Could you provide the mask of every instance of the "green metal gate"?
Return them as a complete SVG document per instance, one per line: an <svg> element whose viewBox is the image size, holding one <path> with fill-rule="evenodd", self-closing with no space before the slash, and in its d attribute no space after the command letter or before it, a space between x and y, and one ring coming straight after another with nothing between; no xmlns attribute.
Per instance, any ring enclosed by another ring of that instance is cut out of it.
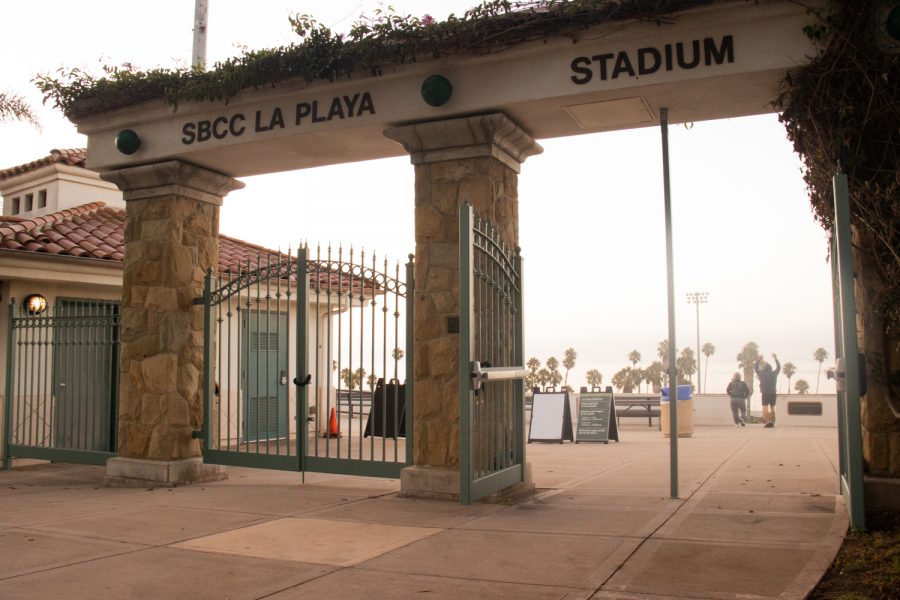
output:
<svg viewBox="0 0 900 600"><path fill-rule="evenodd" d="M197 301L205 306L204 399L204 460L210 463L298 471L313 471L397 478L412 456L412 426L412 382L402 383L411 372L412 294L412 260L405 266L406 283L401 280L399 263L390 276L388 261L360 253L317 249L315 258L305 246L295 254L270 253L206 278L204 297Z"/></svg>
<svg viewBox="0 0 900 600"><path fill-rule="evenodd" d="M460 323L459 346L460 384L460 502L466 504L523 481L525 474L524 413L523 321L522 304L521 257L508 246L489 222L475 216L470 205L465 203L460 212L459 236L460 246Z"/></svg>
<svg viewBox="0 0 900 600"><path fill-rule="evenodd" d="M39 314L19 314L15 301L9 305L4 420L6 449L4 467L10 469L12 457L94 464L104 464L107 459L115 456L118 388L119 304L115 302L67 299Z"/></svg>
<svg viewBox="0 0 900 600"><path fill-rule="evenodd" d="M839 173L833 179L835 211L831 251L833 286L836 369L834 373L837 385L840 489L848 509L852 528L864 529L864 502L863 465L861 443L860 385L863 365L859 354L856 324L856 308L854 292L850 221L850 212L847 177Z"/></svg>

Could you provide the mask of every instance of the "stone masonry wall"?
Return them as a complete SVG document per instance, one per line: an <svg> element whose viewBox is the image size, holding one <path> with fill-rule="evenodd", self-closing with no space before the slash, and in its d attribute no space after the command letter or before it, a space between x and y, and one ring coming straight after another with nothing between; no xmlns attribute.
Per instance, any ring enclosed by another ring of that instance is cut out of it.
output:
<svg viewBox="0 0 900 600"><path fill-rule="evenodd" d="M201 295L206 267L216 267L219 207L202 201L172 195L128 202L125 238L127 259L123 282L121 370L119 424L119 454L124 457L170 460L200 456L199 441L192 438L192 431L200 429L202 421L203 308L193 305L193 299Z"/></svg>
<svg viewBox="0 0 900 600"><path fill-rule="evenodd" d="M475 214L492 222L501 232L506 242L515 247L518 242L517 172L491 156L426 163L416 166L415 212L416 252L415 272L416 288L414 304L415 350L414 384L415 388L415 436L414 461L416 465L459 467L459 395L458 368L459 334L447 332L448 317L459 315L459 242L458 223L460 206L467 201L472 204Z"/></svg>

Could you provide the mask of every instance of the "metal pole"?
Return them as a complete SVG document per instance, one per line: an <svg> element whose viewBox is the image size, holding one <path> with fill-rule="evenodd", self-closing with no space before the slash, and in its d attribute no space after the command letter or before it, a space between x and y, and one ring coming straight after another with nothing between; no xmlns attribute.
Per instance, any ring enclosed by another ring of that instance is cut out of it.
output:
<svg viewBox="0 0 900 600"><path fill-rule="evenodd" d="M852 527L862 530L865 526L863 464L861 431L859 354L856 321L857 312L854 290L851 226L848 183L846 174L839 172L833 177L833 189L835 210L834 229L841 313L840 324L845 374L844 384L843 399L845 403L844 413L846 417L845 431L847 439L841 440L846 449L846 480L842 482L841 491L850 498L848 510Z"/></svg>
<svg viewBox="0 0 900 600"><path fill-rule="evenodd" d="M11 299L8 306L7 325L6 378L5 385L4 410L3 465L4 470L9 471L12 467L10 452L12 429L12 425L11 420L12 416L13 388L13 366L15 363L13 355L13 351L14 345L13 341L15 333L14 328L14 317L15 299Z"/></svg>
<svg viewBox="0 0 900 600"><path fill-rule="evenodd" d="M192 61L192 66L196 69L205 70L206 64L207 26L208 0L195 0L195 13L194 17Z"/></svg>
<svg viewBox="0 0 900 600"><path fill-rule="evenodd" d="M702 393L701 391L701 387L700 346L700 336L699 313L699 300L696 304L696 343L697 351L696 355L697 363L697 376L698 374L697 392L698 394Z"/></svg>
<svg viewBox="0 0 900 600"><path fill-rule="evenodd" d="M668 109L663 106L660 110L660 122L662 142L662 150L666 244L667 278L668 335L669 373L669 405L670 427L670 494L672 498L678 498L677 403L678 399L677 373L675 361L676 350L675 337L674 276L673 243L669 165L668 130Z"/></svg>
<svg viewBox="0 0 900 600"><path fill-rule="evenodd" d="M696 308L697 355L696 353L698 382L697 387L697 394L701 393L701 382L700 353L701 349L700 344L699 308L699 304L707 302L708 294L707 292L690 292L686 294L687 303L695 303Z"/></svg>

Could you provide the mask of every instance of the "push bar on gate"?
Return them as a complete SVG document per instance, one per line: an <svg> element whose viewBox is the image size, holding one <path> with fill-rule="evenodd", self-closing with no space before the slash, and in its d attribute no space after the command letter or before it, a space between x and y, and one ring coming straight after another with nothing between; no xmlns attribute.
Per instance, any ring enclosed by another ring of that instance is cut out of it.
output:
<svg viewBox="0 0 900 600"><path fill-rule="evenodd" d="M471 365L472 377L472 387L474 391L480 390L484 381L494 381L520 379L524 379L529 372L522 366L502 367L498 367L482 366L481 361L472 361Z"/></svg>

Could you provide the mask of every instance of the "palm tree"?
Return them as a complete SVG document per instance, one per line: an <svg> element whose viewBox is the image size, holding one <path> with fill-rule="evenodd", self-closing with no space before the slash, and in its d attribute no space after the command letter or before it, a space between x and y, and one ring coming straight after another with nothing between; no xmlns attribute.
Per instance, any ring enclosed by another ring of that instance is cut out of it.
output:
<svg viewBox="0 0 900 600"><path fill-rule="evenodd" d="M644 380L648 385L648 390L652 389L654 393L659 392L663 381L663 374L662 363L659 361L653 361L647 368L643 370Z"/></svg>
<svg viewBox="0 0 900 600"><path fill-rule="evenodd" d="M537 372L536 377L537 382L543 390L546 390L546 384L551 380L551 374L549 370L544 367Z"/></svg>
<svg viewBox="0 0 900 600"><path fill-rule="evenodd" d="M681 382L693 385L692 382L692 376L696 371L696 358L695 360L693 349L689 347L682 348L682 350L677 360L678 375Z"/></svg>
<svg viewBox="0 0 900 600"><path fill-rule="evenodd" d="M747 386L750 393L752 395L754 388L753 384L754 366L760 358L759 347L755 342L751 341L744 345L741 351L736 357L739 366L743 371L744 381Z"/></svg>
<svg viewBox="0 0 900 600"><path fill-rule="evenodd" d="M364 380L366 376L366 370L360 367L353 372L352 383L352 387L358 387L362 390L362 385Z"/></svg>
<svg viewBox="0 0 900 600"><path fill-rule="evenodd" d="M797 370L795 365L791 362L785 362L782 366L782 372L787 379L787 394L790 394L790 381L793 376Z"/></svg>
<svg viewBox="0 0 900 600"><path fill-rule="evenodd" d="M378 379L377 375L371 374L366 378L366 382L371 392L374 392Z"/></svg>
<svg viewBox="0 0 900 600"><path fill-rule="evenodd" d="M353 377L352 370L347 367L340 370L340 381L344 384L347 389L352 389L353 385Z"/></svg>
<svg viewBox="0 0 900 600"><path fill-rule="evenodd" d="M575 361L577 357L577 353L574 349L570 347L564 351L564 358L562 363L566 370L564 382L567 387L567 380L569 372L575 365Z"/></svg>
<svg viewBox="0 0 900 600"><path fill-rule="evenodd" d="M39 123L31 108L28 104L21 96L13 94L9 92L0 92L0 123L16 121L22 121L39 128Z"/></svg>
<svg viewBox="0 0 900 600"><path fill-rule="evenodd" d="M631 382L633 386L637 388L637 392L640 393L640 386L644 379L644 372L641 368L634 367L630 368L630 372Z"/></svg>
<svg viewBox="0 0 900 600"><path fill-rule="evenodd" d="M628 377L625 369L623 368L612 376L611 382L616 389L621 391L624 387L625 388L628 382Z"/></svg>
<svg viewBox="0 0 900 600"><path fill-rule="evenodd" d="M798 379L794 385L795 390L800 394L807 394L809 390L809 384L803 379Z"/></svg>
<svg viewBox="0 0 900 600"><path fill-rule="evenodd" d="M562 377L559 374L559 363L558 359L552 356L547 359L546 363L546 367L550 373L550 377L549 381L554 388L558 383L562 381ZM555 379L556 383L553 383Z"/></svg>
<svg viewBox="0 0 900 600"><path fill-rule="evenodd" d="M539 384L537 375L541 365L540 361L535 357L531 357L526 363L527 368L529 369L529 374L525 377L526 387L530 390Z"/></svg>
<svg viewBox="0 0 900 600"><path fill-rule="evenodd" d="M708 368L708 362L710 357L714 354L716 349L714 345L709 342L703 344L701 351L704 356L705 356L705 360L703 378L703 390L706 390L707 386ZM700 393L700 390L697 391Z"/></svg>
<svg viewBox="0 0 900 600"><path fill-rule="evenodd" d="M563 378L558 370L554 370L550 372L550 380L549 382L554 391L558 385L562 382Z"/></svg>
<svg viewBox="0 0 900 600"><path fill-rule="evenodd" d="M817 373L816 392L814 393L818 394L822 363L828 358L828 352L824 348L820 347L814 352L814 358L819 364L818 375Z"/></svg>
<svg viewBox="0 0 900 600"><path fill-rule="evenodd" d="M596 369L592 369L587 372L586 377L587 384L591 386L591 391L597 391L596 388L599 388L602 383L603 377L600 371Z"/></svg>
<svg viewBox="0 0 900 600"><path fill-rule="evenodd" d="M640 352L636 350L632 350L628 355L628 359L632 364L633 368L640 361L642 357Z"/></svg>
<svg viewBox="0 0 900 600"><path fill-rule="evenodd" d="M657 352L661 363L663 380L664 384L668 385L669 369L669 344L667 338L658 342Z"/></svg>

